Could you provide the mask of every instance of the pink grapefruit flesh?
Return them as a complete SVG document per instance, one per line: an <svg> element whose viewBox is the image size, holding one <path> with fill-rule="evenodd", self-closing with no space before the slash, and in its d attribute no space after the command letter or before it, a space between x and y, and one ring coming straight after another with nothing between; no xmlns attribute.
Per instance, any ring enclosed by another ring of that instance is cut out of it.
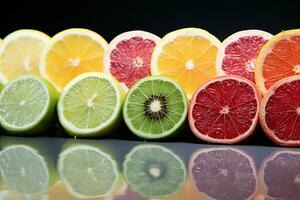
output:
<svg viewBox="0 0 300 200"><path fill-rule="evenodd" d="M227 38L223 41L221 46L219 49L217 57L217 70L219 75L224 75L229 74L242 76L254 82L254 70L256 58L259 52L262 47L272 36L272 34L259 30L246 30L244 31L240 31L233 34Z"/></svg>
<svg viewBox="0 0 300 200"><path fill-rule="evenodd" d="M246 78L232 75L228 75L226 76L218 77L209 81L198 89L193 96L190 105L188 117L190 126L192 131L196 136L205 141L215 143L221 143L230 144L239 142L245 139L252 134L258 121L258 113L260 97L254 84Z"/></svg>
<svg viewBox="0 0 300 200"><path fill-rule="evenodd" d="M107 51L105 55L105 59L104 64L106 72L114 76L121 84L126 91L137 81L146 76L151 75L151 70L150 63L153 50L160 38L153 34L148 32L142 31L130 31L121 34L114 38L110 43Z"/></svg>
<svg viewBox="0 0 300 200"><path fill-rule="evenodd" d="M209 149L201 149L195 152L191 157L189 163L189 178L195 188L206 197L205 199L218 199L239 200L252 199L257 192L257 174L255 164L252 158L245 153L237 149L229 148L211 148Z"/></svg>
<svg viewBox="0 0 300 200"><path fill-rule="evenodd" d="M261 166L259 176L262 182L264 193L266 199L298 200L300 196L300 151L294 151L282 150L284 151L279 151L275 153L264 161Z"/></svg>
<svg viewBox="0 0 300 200"><path fill-rule="evenodd" d="M267 136L276 143L280 145L287 146L300 146L300 81L300 76L298 75L285 78L275 83L268 91L262 100L260 109L259 114L260 122L263 129Z"/></svg>

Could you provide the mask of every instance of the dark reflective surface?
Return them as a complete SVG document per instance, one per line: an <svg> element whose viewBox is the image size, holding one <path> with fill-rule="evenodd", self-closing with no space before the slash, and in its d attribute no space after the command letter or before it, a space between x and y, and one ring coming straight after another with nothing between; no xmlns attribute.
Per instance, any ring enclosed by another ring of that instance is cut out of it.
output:
<svg viewBox="0 0 300 200"><path fill-rule="evenodd" d="M74 199L135 200L157 199L174 200L222 199L227 200L256 199L282 199L295 200L300 198L300 150L274 147L250 146L230 146L197 144L173 142L172 143L142 142L119 140L86 140L42 137L26 138L0 136L1 147L0 160L1 177L0 182L0 199L49 199L53 200Z"/></svg>

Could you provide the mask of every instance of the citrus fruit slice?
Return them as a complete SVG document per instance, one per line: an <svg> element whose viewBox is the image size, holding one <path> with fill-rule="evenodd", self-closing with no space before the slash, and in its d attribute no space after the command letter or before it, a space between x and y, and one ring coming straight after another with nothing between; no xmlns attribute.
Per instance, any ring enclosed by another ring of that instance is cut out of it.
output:
<svg viewBox="0 0 300 200"><path fill-rule="evenodd" d="M255 62L258 54L262 47L272 36L272 34L259 30L243 30L245 31L240 31L233 34L226 38L222 43L219 49L217 56L217 69L218 75L237 75L242 76L254 82L255 82L254 78L254 74Z"/></svg>
<svg viewBox="0 0 300 200"><path fill-rule="evenodd" d="M300 70L300 60L299 56L300 50L300 28L295 30L284 31L278 34L273 37L264 45L259 54L256 61L255 68L255 79L257 86L262 94L265 94L267 91L274 83L283 78L294 75L299 74Z"/></svg>
<svg viewBox="0 0 300 200"><path fill-rule="evenodd" d="M300 76L298 75L285 78L275 83L268 91L261 102L259 114L260 122L263 129L267 136L276 143L280 145L289 146L300 146L300 120L299 116L300 112Z"/></svg>
<svg viewBox="0 0 300 200"><path fill-rule="evenodd" d="M43 193L47 188L49 184L50 177L49 176L49 171L45 159L34 149L28 146L18 144L20 145L11 145L6 147L1 151L0 156L0 169L5 185L12 191L22 193L30 194L34 194Z"/></svg>
<svg viewBox="0 0 300 200"><path fill-rule="evenodd" d="M92 146L86 145L76 145L65 149L59 154L58 165L58 170L60 177L62 181L69 191L72 194L76 197L83 198L91 198L109 196L113 191L117 185L120 176L118 170L117 163L112 158L109 154L105 153L98 148Z"/></svg>
<svg viewBox="0 0 300 200"><path fill-rule="evenodd" d="M154 48L160 39L159 37L151 33L143 31L130 31L121 34L114 38L109 44L108 49L105 54L105 71L113 75L121 84L126 91L137 81L146 76L149 76L151 73L151 69L150 65L152 53Z"/></svg>
<svg viewBox="0 0 300 200"><path fill-rule="evenodd" d="M94 32L87 29L71 28L56 34L45 47L42 53L40 66L40 70L43 77L47 79L54 84L59 92L63 89L66 84L78 75L87 72L93 72L91 71L102 72L103 70L103 61L104 53L107 48L107 43L101 36Z"/></svg>
<svg viewBox="0 0 300 200"><path fill-rule="evenodd" d="M136 146L126 155L125 160L123 164L123 170L125 178L127 182L133 191L137 192L145 197L152 198L160 198L170 196L181 191L186 181L186 170L185 166L183 162L178 156L168 149L164 147L157 145L152 145L148 144L146 145L140 145Z"/></svg>
<svg viewBox="0 0 300 200"><path fill-rule="evenodd" d="M258 121L259 98L260 98L255 86L252 82L245 78L233 75L228 75L226 76L218 77L208 82L199 88L194 95L191 101L188 115L189 123L193 133L202 140L215 143L225 143L230 144L239 142L245 139L252 134Z"/></svg>
<svg viewBox="0 0 300 200"><path fill-rule="evenodd" d="M39 75L39 67L40 57L43 49L49 41L50 37L47 35L39 31L27 29L23 29L11 33L5 37L3 41L0 46L0 76L1 82L6 83L10 80L25 74Z"/></svg>
<svg viewBox="0 0 300 200"><path fill-rule="evenodd" d="M273 154L263 161L260 170L259 175L262 182L262 187L263 185L265 199L284 199L295 200L299 199L300 191L300 151L282 150Z"/></svg>
<svg viewBox="0 0 300 200"><path fill-rule="evenodd" d="M161 76L152 76L141 79L128 91L123 108L123 117L130 130L136 135L142 138L153 139L163 138L175 134L183 125L185 121L187 113L187 99L182 89L176 82L169 78Z"/></svg>
<svg viewBox="0 0 300 200"><path fill-rule="evenodd" d="M55 116L56 104L58 97L57 92L53 86L45 80L36 77L30 76L24 76L16 79L11 82L5 86L0 96L0 116L1 126L11 134L28 135L39 134L48 128L51 124L51 120Z"/></svg>
<svg viewBox="0 0 300 200"><path fill-rule="evenodd" d="M80 75L73 79L65 88L60 97L58 104L58 115L60 123L69 134L82 137L101 136L110 132L113 128L117 126L121 118L121 109L123 100L123 96L121 88L115 80L111 76L96 72L89 72Z"/></svg>
<svg viewBox="0 0 300 200"><path fill-rule="evenodd" d="M198 28L185 28L170 33L164 36L154 49L151 61L151 69L153 75L166 75L178 81L185 91L189 100L198 87L208 80L216 76L216 58L218 49L221 43L218 39L206 31Z"/></svg>
<svg viewBox="0 0 300 200"><path fill-rule="evenodd" d="M249 155L237 149L229 148L210 148L208 149L200 149L194 152L191 157L189 163L189 178L195 188L207 197L203 199L222 199L239 200L244 199L251 200L257 192L258 185L256 168L253 159Z"/></svg>

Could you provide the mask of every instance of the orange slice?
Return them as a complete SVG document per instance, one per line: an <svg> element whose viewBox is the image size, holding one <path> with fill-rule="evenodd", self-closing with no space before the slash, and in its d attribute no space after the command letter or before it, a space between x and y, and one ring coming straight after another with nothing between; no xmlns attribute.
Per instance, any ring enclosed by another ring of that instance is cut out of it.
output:
<svg viewBox="0 0 300 200"><path fill-rule="evenodd" d="M43 52L41 57L40 70L43 77L47 79L55 85L59 92L61 91L67 83L75 77L80 74L87 72L103 72L103 59L104 53L108 45L106 41L98 34L90 30L86 29L73 28L61 32L57 34L53 37L45 48Z"/></svg>
<svg viewBox="0 0 300 200"><path fill-rule="evenodd" d="M176 80L184 89L189 99L191 98L196 89L208 80L213 78L217 75L216 68L216 58L219 46L222 44L216 37L204 30L196 28L184 28L170 33L163 37L154 49L151 61L151 70L153 75L165 75Z"/></svg>
<svg viewBox="0 0 300 200"><path fill-rule="evenodd" d="M257 58L255 66L255 81L260 92L264 95L271 86L276 82L283 78L297 74L300 74L300 56L299 58L300 50L300 29L295 29L281 32L270 39L262 48Z"/></svg>

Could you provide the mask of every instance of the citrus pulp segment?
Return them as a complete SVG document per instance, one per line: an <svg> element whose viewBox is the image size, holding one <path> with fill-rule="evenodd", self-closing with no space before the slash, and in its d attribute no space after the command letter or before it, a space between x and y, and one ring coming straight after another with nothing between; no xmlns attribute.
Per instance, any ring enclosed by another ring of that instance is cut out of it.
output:
<svg viewBox="0 0 300 200"><path fill-rule="evenodd" d="M265 31L257 30L243 30L245 31L240 31L233 34L226 38L222 43L219 49L217 56L217 69L218 75L237 75L242 76L254 82L255 82L254 78L254 74L255 62L259 52L262 47L273 35Z"/></svg>
<svg viewBox="0 0 300 200"><path fill-rule="evenodd" d="M69 134L84 137L101 136L108 133L119 124L121 116L121 111L123 100L123 95L122 90L117 82L111 76L96 72L88 72L80 75L73 79L65 88L60 97L58 104L58 116L62 126Z"/></svg>
<svg viewBox="0 0 300 200"><path fill-rule="evenodd" d="M117 185L119 178L119 173L116 161L112 159L110 155L105 153L98 148L93 147L88 145L76 145L68 148L64 150L59 154L58 167L59 174L62 181L69 191L72 194L76 197L83 198L91 198L109 196L113 191Z"/></svg>
<svg viewBox="0 0 300 200"><path fill-rule="evenodd" d="M152 76L141 79L128 91L123 108L123 117L127 125L132 132L141 138L154 139L163 138L175 134L183 125L185 121L187 113L187 99L184 92L176 82L169 78L161 76Z"/></svg>
<svg viewBox="0 0 300 200"><path fill-rule="evenodd" d="M103 72L103 61L104 53L107 48L107 42L98 34L90 30L86 29L76 28L71 28L73 29L68 29L56 34L45 47L42 53L40 67L40 71L43 77L47 79L54 84L59 91L63 89L66 84L78 75L87 72Z"/></svg>
<svg viewBox="0 0 300 200"><path fill-rule="evenodd" d="M260 123L264 131L269 138L276 143L280 145L289 146L300 146L300 121L299 117L300 111L300 76L298 75L285 78L275 83L268 91L265 95L261 103L260 109L259 113Z"/></svg>
<svg viewBox="0 0 300 200"><path fill-rule="evenodd" d="M23 76L14 80L5 86L0 96L0 118L1 126L11 134L25 134L30 135L37 134L41 133L49 127L51 122L55 115L56 101L57 103L58 96L57 92L53 86L45 80L32 76Z"/></svg>
<svg viewBox="0 0 300 200"><path fill-rule="evenodd" d="M249 80L240 76L226 75L210 80L196 91L191 101L188 115L189 123L193 133L202 140L215 143L225 143L230 144L239 142L250 136L253 132L258 121L258 114L260 99L259 95L254 84Z"/></svg>
<svg viewBox="0 0 300 200"><path fill-rule="evenodd" d="M145 197L152 198L160 198L170 196L175 194L179 192L183 187L186 181L186 170L185 166L183 162L178 156L168 149L164 147L157 145L152 145L139 145L133 148L126 156L123 165L125 179L133 191L137 192Z"/></svg>
<svg viewBox="0 0 300 200"><path fill-rule="evenodd" d="M137 81L147 76L151 75L151 69L150 65L152 53L154 48L161 38L151 33L143 31L130 31L121 34L116 37L109 43L108 48L105 54L105 71L113 75L121 84L126 91Z"/></svg>
<svg viewBox="0 0 300 200"><path fill-rule="evenodd" d="M290 76L299 74L300 70L300 59L298 55L300 52L300 29L293 30L283 31L271 38L262 48L257 58L255 66L255 81L258 88L262 94L265 94L270 87L276 82L283 78Z"/></svg>
<svg viewBox="0 0 300 200"><path fill-rule="evenodd" d="M215 37L206 31L198 28L185 28L166 34L160 41L154 49L151 61L151 70L153 75L166 75L176 80L184 89L189 100L198 87L208 80L216 76L217 75L216 68L216 58L219 46L221 45L220 41Z"/></svg>
<svg viewBox="0 0 300 200"><path fill-rule="evenodd" d="M49 41L50 37L47 35L39 31L28 29L22 29L11 33L5 37L3 41L0 46L0 78L2 83L5 83L22 75L40 75L39 71L39 67L40 57L43 49Z"/></svg>

